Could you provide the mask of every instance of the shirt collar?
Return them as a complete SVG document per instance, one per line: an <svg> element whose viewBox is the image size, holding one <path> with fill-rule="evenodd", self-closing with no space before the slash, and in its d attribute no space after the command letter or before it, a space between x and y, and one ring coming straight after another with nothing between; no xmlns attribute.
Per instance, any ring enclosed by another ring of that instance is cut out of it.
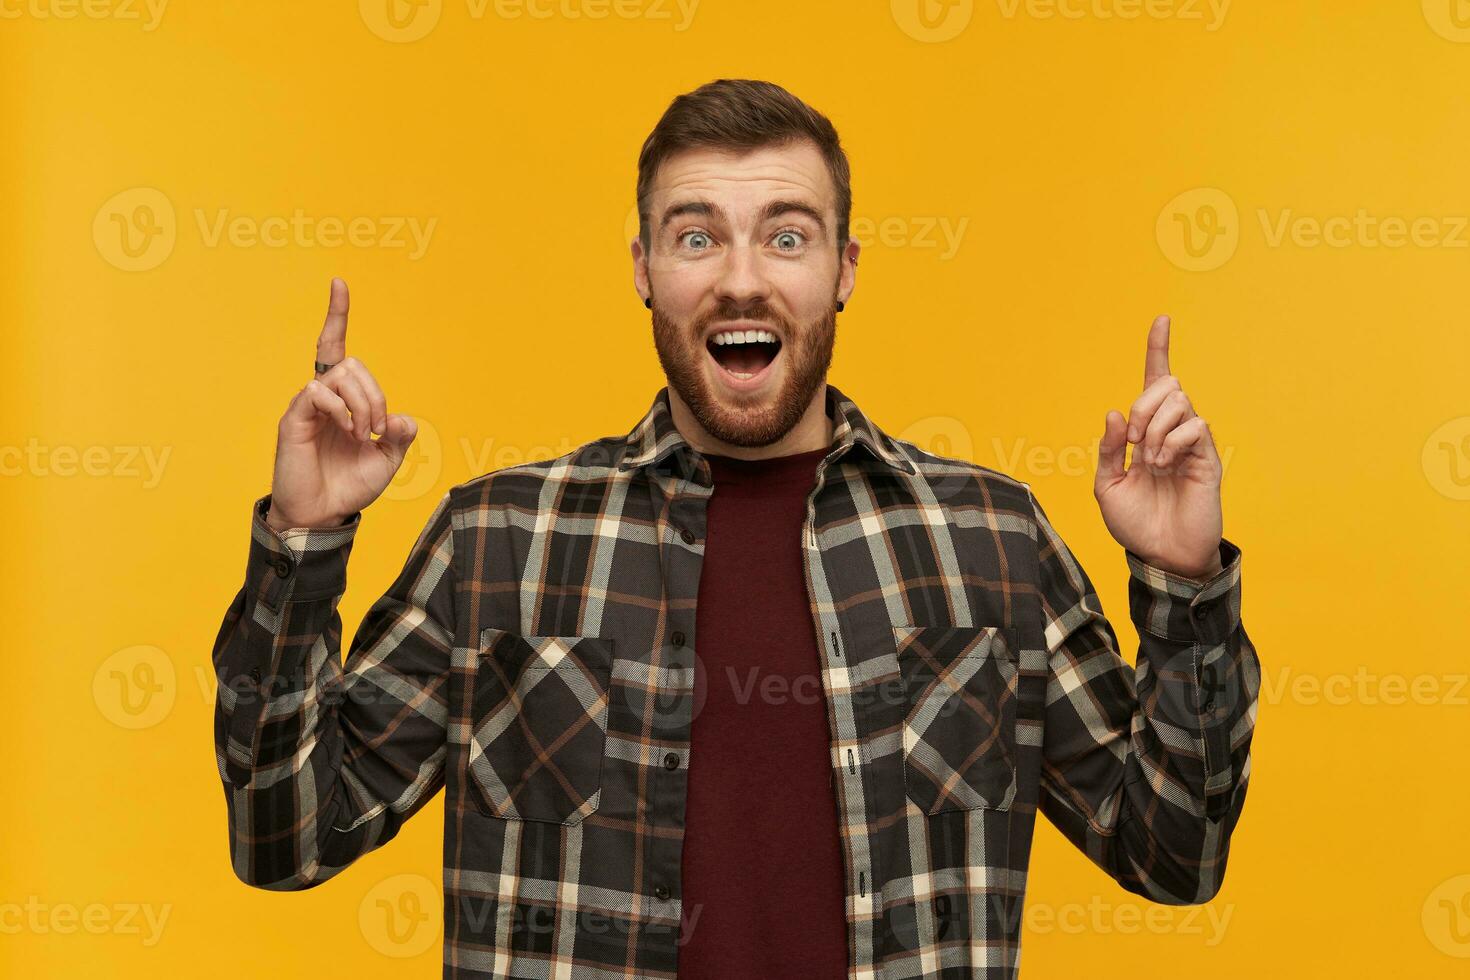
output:
<svg viewBox="0 0 1470 980"><path fill-rule="evenodd" d="M666 384L655 396L649 409L628 434L623 455L618 465L620 471L652 466L674 457L686 479L694 472L694 450L674 425L669 403L669 390ZM892 439L865 415L855 402L828 381L826 388L826 411L834 425L832 447L838 451L830 461L840 459L855 447L859 447L881 463L908 474L916 472L913 465L894 444Z"/></svg>

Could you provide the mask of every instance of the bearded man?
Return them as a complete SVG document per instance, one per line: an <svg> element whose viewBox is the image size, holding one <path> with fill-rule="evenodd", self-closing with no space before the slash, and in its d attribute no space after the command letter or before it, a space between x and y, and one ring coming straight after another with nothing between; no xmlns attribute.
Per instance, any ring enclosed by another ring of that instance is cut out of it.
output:
<svg viewBox="0 0 1470 980"><path fill-rule="evenodd" d="M1127 412L1106 412L1094 495L1130 569L1129 612L1139 635L1136 669L1125 661L1091 582L1023 480L890 437L827 378L839 316L854 294L860 245L851 239L849 162L828 119L774 83L721 79L675 99L644 143L638 166L639 238L630 244L635 288L651 314L655 348L668 382L636 425L557 458L498 469L451 488L437 504L396 581L365 615L341 664L338 605L361 512L386 489L417 432L412 417L391 413L376 377L346 350L348 288L334 279L313 373L281 417L271 492L255 501L246 580L226 615L213 654L220 681L214 732L235 874L261 889L310 889L389 840L443 787L445 977L854 978L1014 977L1028 865L1037 810L1124 889L1160 903L1202 903L1218 893L1247 789L1260 668L1240 619L1240 548L1222 537L1221 464L1210 431L1169 369L1167 317L1148 329L1142 390ZM596 379L561 379L574 391L596 392Z"/></svg>

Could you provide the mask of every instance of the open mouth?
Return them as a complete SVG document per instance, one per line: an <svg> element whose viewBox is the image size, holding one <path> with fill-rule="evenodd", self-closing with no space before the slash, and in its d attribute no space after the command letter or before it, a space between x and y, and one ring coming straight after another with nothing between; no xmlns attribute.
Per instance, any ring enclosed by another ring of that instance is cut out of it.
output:
<svg viewBox="0 0 1470 980"><path fill-rule="evenodd" d="M754 382L764 374L774 361L781 348L781 341L773 332L761 329L719 331L706 340L706 348L716 363L734 382Z"/></svg>

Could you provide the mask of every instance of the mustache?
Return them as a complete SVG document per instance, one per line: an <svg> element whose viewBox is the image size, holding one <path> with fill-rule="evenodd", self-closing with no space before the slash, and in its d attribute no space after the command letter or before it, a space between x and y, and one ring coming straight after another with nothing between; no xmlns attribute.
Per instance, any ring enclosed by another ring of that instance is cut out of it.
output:
<svg viewBox="0 0 1470 980"><path fill-rule="evenodd" d="M692 325L695 335L702 335L709 325L717 321L744 320L767 322L780 326L786 335L791 335L790 322L763 301L749 306L740 306L727 301L722 301L711 311L697 319Z"/></svg>

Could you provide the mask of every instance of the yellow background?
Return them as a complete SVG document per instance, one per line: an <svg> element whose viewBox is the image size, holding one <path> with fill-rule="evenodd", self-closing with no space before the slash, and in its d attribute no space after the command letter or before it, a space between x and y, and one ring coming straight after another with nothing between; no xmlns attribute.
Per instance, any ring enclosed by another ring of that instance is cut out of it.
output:
<svg viewBox="0 0 1470 980"><path fill-rule="evenodd" d="M249 889L232 876L211 738L210 646L245 567L250 502L268 489L277 418L307 372L332 274L353 288L349 349L377 374L394 409L425 419L425 452L363 520L342 610L349 634L395 574L439 494L487 469L550 456L633 425L663 380L626 257L637 148L671 97L717 76L769 77L829 114L854 163L855 229L867 245L830 376L888 431L1027 479L1094 579L1131 660L1125 565L1091 498L1092 454L1108 408L1126 409L1141 387L1145 333L1156 312L1174 315L1173 366L1226 456L1225 534L1243 547L1244 619L1266 669L1251 787L1221 896L1203 910L1149 913L1041 822L1030 883L1023 977L1460 976L1470 973L1470 778L1465 546L1470 534L1470 402L1466 321L1470 199L1470 6L1459 0L1238 0L1219 22L1203 0L1073 0L1065 9L998 1L917 4L701 0L687 19L672 0L396 4L417 40L392 40L385 3L171 2L155 22L140 0L2 0L0 118L4 118L0 394L6 526L0 973L17 976L438 976L442 796L392 842L317 890L288 896ZM246 229L297 212L366 228L356 246L302 233L275 245L210 234L222 212ZM1392 247L1365 230L1314 245L1309 224L1279 237L1281 217L1323 220L1360 213L1421 223L1419 241ZM396 216L436 222L422 256L381 241ZM135 257L124 253L118 220L160 230Z"/></svg>

